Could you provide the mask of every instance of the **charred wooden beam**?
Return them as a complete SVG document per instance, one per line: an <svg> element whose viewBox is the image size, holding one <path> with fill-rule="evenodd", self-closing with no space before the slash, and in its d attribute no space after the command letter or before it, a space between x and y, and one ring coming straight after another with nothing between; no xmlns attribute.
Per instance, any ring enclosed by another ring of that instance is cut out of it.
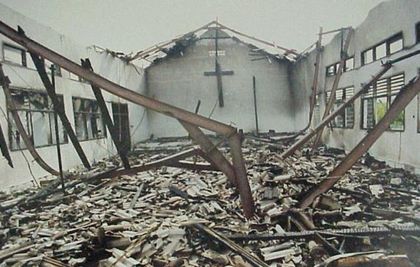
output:
<svg viewBox="0 0 420 267"><path fill-rule="evenodd" d="M26 243L17 246L17 247L6 249L2 249L2 251L0 253L0 261L2 261L18 253L21 253L26 251L36 246L34 245L36 244L31 244L30 242L26 242Z"/></svg>
<svg viewBox="0 0 420 267"><path fill-rule="evenodd" d="M397 226L392 228L386 227L375 227L340 229L311 230L306 231L288 232L281 233L275 234L270 233L264 234L242 234L230 235L226 237L230 239L236 241L248 241L259 240L263 241L280 240L300 239L307 238L313 238L316 233L326 236L382 236L388 234L402 234L400 235L408 234L408 235L420 233L420 226Z"/></svg>
<svg viewBox="0 0 420 267"><path fill-rule="evenodd" d="M254 111L256 132L256 136L259 137L259 126L258 115L257 100L256 83L256 78L257 77L253 76L253 93Z"/></svg>
<svg viewBox="0 0 420 267"><path fill-rule="evenodd" d="M211 164L194 162L190 162L182 160L181 161L175 162L170 162L166 165L172 167L188 169L193 170L202 171L200 170L213 171L220 171L218 168Z"/></svg>
<svg viewBox="0 0 420 267"><path fill-rule="evenodd" d="M315 67L313 81L311 89L312 92L310 100L310 106L309 119L308 124L306 129L310 127L312 121L314 109L316 104L316 100L318 85L319 75L320 63L322 47L322 32L323 30L321 26L320 29L318 40L316 44L316 49L317 55L316 53Z"/></svg>
<svg viewBox="0 0 420 267"><path fill-rule="evenodd" d="M186 122L180 121L182 125L187 131L191 137L200 146L202 150L212 161L228 178L231 184L236 185L236 177L232 166L229 162L224 156L210 140L198 127L193 125Z"/></svg>
<svg viewBox="0 0 420 267"><path fill-rule="evenodd" d="M388 129L390 125L420 91L420 80L418 76L401 89L399 93L394 100L389 109L384 116L378 123L338 165L331 172L328 176L328 178L315 187L304 197L300 203L300 208L306 208L314 201L317 196L327 191L358 161L361 156L363 156L384 132Z"/></svg>
<svg viewBox="0 0 420 267"><path fill-rule="evenodd" d="M180 121L215 132L233 140L230 136L237 136L237 129L228 125L165 103L142 95L119 85L91 71L85 69L76 63L42 45L29 38L22 33L17 31L0 21L0 33L1 33L30 51L43 57L60 66L70 72L75 74L98 87L106 91L136 104L143 106L152 110L177 119ZM249 187L239 139L237 141L230 142L232 151L235 156L234 159L235 170L239 173L236 175L242 179L241 185L246 183ZM253 205L252 194L245 197L250 200L249 203L243 203L244 208L248 210L247 216L253 215ZM248 190L244 190L242 185L239 189L240 193L247 194ZM241 200L243 200L244 195L241 194ZM238 165L243 163L243 167Z"/></svg>
<svg viewBox="0 0 420 267"><path fill-rule="evenodd" d="M168 45L172 43L182 39L193 34L198 31L205 29L211 25L215 23L215 21L212 21L200 27L181 36L159 44L155 45L151 47L138 52L133 56L129 58L128 57L128 62L132 61L136 59L143 59L149 54L154 52L161 51Z"/></svg>
<svg viewBox="0 0 420 267"><path fill-rule="evenodd" d="M44 60L38 55L32 52L29 52L42 82L43 83L48 95L52 102L54 111L57 113L67 134L84 166L89 169L91 167L89 162L78 140L76 135L66 114L64 108L64 104L59 100L51 82L46 71L45 66Z"/></svg>
<svg viewBox="0 0 420 267"><path fill-rule="evenodd" d="M63 195L66 195L65 185L64 178L62 160L60 142L60 138L58 122L58 112L54 112L54 126L56 141L56 145L58 164L60 176L61 184ZM51 64L51 82L52 88L51 86L52 92L56 93L55 92L55 87L56 89L55 82L55 66Z"/></svg>
<svg viewBox="0 0 420 267"><path fill-rule="evenodd" d="M300 55L293 49L289 49L275 44L274 43L265 41L261 39L248 35L233 29L221 24L218 22L215 23L222 29L225 29L232 32L236 34L250 39L278 49L285 51L285 55L290 54L296 56Z"/></svg>
<svg viewBox="0 0 420 267"><path fill-rule="evenodd" d="M112 120L110 115L100 88L91 83L92 90L94 94L96 99L106 126L107 126L120 158L122 162L125 169L129 169L130 167L129 161L127 155L128 151L127 150L120 141L118 136L118 132ZM81 61L83 66L86 70L93 71L90 60L87 58Z"/></svg>
<svg viewBox="0 0 420 267"><path fill-rule="evenodd" d="M254 266L261 267L268 267L269 265L262 260L252 254L247 250L243 248L228 238L221 234L204 225L200 224L195 224L191 226L204 233L212 239L221 243L236 253L237 253L243 257Z"/></svg>
<svg viewBox="0 0 420 267"><path fill-rule="evenodd" d="M36 162L39 164L41 168L55 176L59 175L59 172L54 169L45 162L38 153L34 147L31 139L27 133L20 119L19 115L16 110L16 107L13 101L11 93L9 87L10 82L7 76L5 76L1 63L0 64L0 81L2 85L6 100L7 106L15 122L16 127L25 144L26 147Z"/></svg>
<svg viewBox="0 0 420 267"><path fill-rule="evenodd" d="M0 147L2 154L4 157L8 162L9 166L13 168L13 164L9 151L6 140L4 136L3 131L1 125L0 126Z"/></svg>
<svg viewBox="0 0 420 267"><path fill-rule="evenodd" d="M393 63L394 64L404 60L420 54L420 50L418 50L413 52L395 59L389 61L382 65L382 69L366 84L352 97L345 102L339 107L331 113L316 126L315 129L309 131L306 135L296 142L285 151L281 154L281 158L285 159L286 158L294 153L298 149L310 140L313 136L317 134L320 129L324 127L328 124L338 115L344 111L344 109L354 102L360 96L368 91L370 86L371 86L391 68Z"/></svg>
<svg viewBox="0 0 420 267"><path fill-rule="evenodd" d="M90 82L110 93L125 99L130 102L143 106L152 110L190 123L214 132L228 136L236 132L236 129L228 125L168 104L145 96L117 84L91 71L86 70L78 64L38 43L0 21L0 33L1 33L30 51L43 57L65 69L68 71L77 75L85 80Z"/></svg>
<svg viewBox="0 0 420 267"><path fill-rule="evenodd" d="M323 115L323 120L327 117L331 110L334 104L336 96L336 91L338 87L341 76L342 75L346 59L347 59L347 53L351 38L353 34L353 29L349 28L347 34L343 49L341 52L339 66L334 80L329 98ZM316 148L318 146L322 136L323 130L325 126L322 126L318 131L313 144L313 148ZM342 34L344 34L344 31L342 31Z"/></svg>
<svg viewBox="0 0 420 267"><path fill-rule="evenodd" d="M104 173L103 176L110 178L123 175L131 175L149 170L158 168L166 165L175 164L180 160L184 159L191 156L199 154L198 148L192 148L160 159L141 165L133 166L129 169L120 169L109 171Z"/></svg>
<svg viewBox="0 0 420 267"><path fill-rule="evenodd" d="M229 144L231 148L232 163L234 170L236 178L236 185L239 191L242 207L244 211L245 217L249 218L253 216L255 212L255 206L247 176L247 172L241 148L241 137L239 133L237 133L229 138Z"/></svg>
<svg viewBox="0 0 420 267"><path fill-rule="evenodd" d="M293 154L296 150L300 148L311 139L314 135L318 133L318 131L332 121L337 115L341 113L358 98L363 94L367 92L372 85L390 69L392 65L387 62L376 75L356 93L339 107L322 120L319 125L314 128L313 130L309 130L309 132L296 142L280 155L283 160Z"/></svg>
<svg viewBox="0 0 420 267"><path fill-rule="evenodd" d="M228 178L231 183L236 186L239 192L244 213L247 218L253 217L255 209L249 183L246 172L245 163L243 159L241 147L241 143L239 133L229 137L229 142L231 149L233 164L230 163L217 148L199 128L186 122L180 121L180 122L188 132L193 139L199 144L202 149L210 159L212 164L215 164Z"/></svg>

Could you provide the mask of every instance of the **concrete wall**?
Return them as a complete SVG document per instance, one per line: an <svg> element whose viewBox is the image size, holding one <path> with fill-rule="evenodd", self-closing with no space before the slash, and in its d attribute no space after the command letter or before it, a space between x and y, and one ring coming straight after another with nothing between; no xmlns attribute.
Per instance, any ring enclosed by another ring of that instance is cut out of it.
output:
<svg viewBox="0 0 420 267"><path fill-rule="evenodd" d="M101 53L97 52L92 48L84 48L48 27L43 26L0 4L0 16L2 21L12 27L19 25L25 30L26 35L76 62L80 62L80 58L90 58L95 71L113 81L141 93L145 93L145 79L141 68L128 65L105 52ZM49 174L35 163L27 150L11 151L11 155L15 168L10 168L4 158L0 156L0 169L2 173L0 180L1 189L31 181L31 171L36 178ZM89 84L70 79L70 73L62 69L62 76L56 78L56 92L63 95L66 113L74 129L74 117L72 101L72 96L95 99ZM10 78L12 87L17 87L45 91L36 70L8 63L2 62L5 73ZM106 138L80 142L91 164L102 158L117 154L108 132ZM132 144L146 138L148 134L147 118L142 107L129 104L129 116L132 139ZM69 139L69 144L62 144L63 165L66 170L82 164ZM55 146L36 148L41 157L54 168L58 166ZM0 123L8 141L8 123L3 110L7 115L7 110L3 90L0 90L0 106L2 110L0 114ZM111 102L127 102L117 97L104 93L112 117ZM14 45L12 41L0 34L0 44L6 43ZM3 61L3 49L0 49L0 59ZM29 160L29 167L25 160L24 155ZM141 118L143 122L139 125Z"/></svg>
<svg viewBox="0 0 420 267"><path fill-rule="evenodd" d="M219 50L225 51L225 55L218 57L222 70L234 70L234 76L222 76L225 106L220 108L217 101L217 86L216 77L203 75L205 71L214 71L214 58L208 51L215 51L213 39L200 39L186 49L182 56L171 56L149 67L145 76L142 69L125 63L105 52L100 52L79 45L49 28L41 25L0 4L0 16L4 22L13 27L20 25L25 29L27 35L76 62L82 58L89 57L96 72L122 85L138 92L193 112L199 99L201 101L200 114L234 126L248 132L255 130L252 77L256 76L257 100L260 132L272 129L281 132L301 130L308 122L309 100L315 60L315 52L313 51L292 65L289 61L252 55L250 46L232 38L219 40ZM382 3L372 10L365 21L355 29L355 33L351 42L348 55L355 57L355 69L343 74L338 88L342 88L353 85L356 91L379 70L381 62L377 61L361 67L361 52L401 31L404 35L404 50L390 56L395 58L419 49L420 45L415 43L415 23L420 22L420 2L416 0L394 0ZM420 172L420 160L416 147L420 142L420 135L417 131L419 100L415 99L405 110L405 130L401 132L387 131L370 150L371 154L380 159L386 160L394 166L405 165L415 167ZM130 123L132 144L145 139L151 134L157 137L186 135L185 131L175 119L129 104ZM0 161L0 169L3 174L0 178L2 188L27 182L31 179L31 171L37 178L48 174L32 160L27 150L10 152L16 168L10 168L1 156ZM355 125L353 129L337 129L325 131L323 139L330 146L341 148L350 151L367 132L360 128L361 112L361 104L359 99L355 104ZM88 84L70 79L69 73L62 69L62 76L57 78L57 92L64 96L65 109L70 121L74 125L74 119L72 101L73 96L95 99ZM3 62L4 70L15 87L45 91L36 70ZM319 90L323 92L331 89L334 77L326 77L326 66L339 61L341 38L339 34L324 46L321 59ZM81 142L83 148L91 162L116 154L108 132L107 138ZM420 58L416 56L395 65L384 77L404 72L406 83L416 75L420 64ZM69 169L80 165L80 161L70 142L62 145L64 168ZM49 146L36 149L46 162L57 168L56 146ZM8 140L7 110L3 92L0 92L0 123ZM110 102L127 102L104 92L110 110ZM321 95L320 104L321 114L325 105L325 95ZM0 43L14 44L4 36L0 36ZM29 168L24 157L29 160ZM0 59L3 59L2 49Z"/></svg>
<svg viewBox="0 0 420 267"><path fill-rule="evenodd" d="M415 24L420 21L420 0L395 0L383 2L370 11L368 16L363 23L356 28L350 46L348 56L355 56L355 69L344 73L340 79L339 88L342 88L353 85L356 91L360 89L362 84L368 82L372 76L381 68L380 60L361 66L361 52L402 31L404 40L404 49L384 59L392 59L420 49L420 44L416 44L415 29ZM418 111L418 99L414 99L405 110L405 130L401 132L386 131L368 152L380 159L385 160L394 166L406 165L416 167L420 172L420 159L418 152L420 141L420 135L417 131ZM313 78L313 74L315 58L315 53L313 50L309 55L295 64L292 73L292 83L295 91L300 91L301 100L296 102L298 113L295 117L304 124L308 121L308 109L307 103ZM323 138L327 145L344 149L350 151L368 132L361 129L361 103L360 99L355 102L355 125L353 129L340 129L336 128L325 131ZM326 77L326 66L339 61L341 41L341 35L337 34L332 41L325 45L322 53L319 86L320 91L331 90L335 76ZM416 75L420 66L420 57L417 56L394 65L383 77L387 77L404 72L406 83ZM325 94L321 99L321 115L325 106Z"/></svg>
<svg viewBox="0 0 420 267"><path fill-rule="evenodd" d="M258 114L260 131L267 131L272 128L278 131L292 131L296 130L294 115L294 107L291 101L292 93L288 78L288 70L289 62L285 60L279 61L272 59L251 60L262 56L250 56L250 46L231 38L219 40L219 50L225 50L225 56L219 56L219 60L222 70L234 70L234 76L222 76L224 99L225 107L219 107L217 93L217 82L215 76L204 76L204 71L215 71L215 57L209 55L209 51L215 51L214 39L201 39L187 48L182 56L168 57L147 69L148 95L156 99L185 109L194 112L197 102L201 100L200 114L207 117L212 113L211 118L242 129L247 132L255 130L253 87L252 77L256 76L256 83ZM183 136L187 133L176 120L154 112L149 112L150 133L157 137L168 136Z"/></svg>

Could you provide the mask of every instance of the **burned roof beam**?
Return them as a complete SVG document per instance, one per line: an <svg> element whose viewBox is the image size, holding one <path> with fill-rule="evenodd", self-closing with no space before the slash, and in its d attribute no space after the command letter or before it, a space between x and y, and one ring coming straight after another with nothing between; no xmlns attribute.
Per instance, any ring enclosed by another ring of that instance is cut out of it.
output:
<svg viewBox="0 0 420 267"><path fill-rule="evenodd" d="M0 126L0 147L2 154L4 157L8 162L9 166L13 168L13 164L9 151L6 140L4 136L3 131L1 125Z"/></svg>
<svg viewBox="0 0 420 267"><path fill-rule="evenodd" d="M363 94L367 92L371 85L372 85L390 69L392 65L387 62L375 76L356 93L339 107L322 120L319 125L317 125L314 129L310 129L309 132L291 146L280 155L280 158L285 159L291 155L305 144L314 136L318 133L318 131L329 123L339 114L344 111L344 109L350 105L358 98Z"/></svg>
<svg viewBox="0 0 420 267"><path fill-rule="evenodd" d="M275 48L285 51L284 56L290 54L294 56L298 56L300 54L296 50L283 47L275 44L276 43L266 41L246 34L238 31L226 26L221 24L217 21L212 21L194 30L180 36L167 41L162 42L143 50L139 51L135 55L131 57L127 57L128 62L138 59L144 59L152 53L155 53L160 51L164 52L163 50L170 44L183 39L200 31L208 28L213 25L229 31L240 36L244 37Z"/></svg>
<svg viewBox="0 0 420 267"><path fill-rule="evenodd" d="M161 167L167 165L169 166L177 163L178 161L194 155L199 155L199 149L195 147L190 149L156 160L142 165L133 166L129 169L118 169L105 172L99 175L101 178L104 177L110 178L123 175L133 175L137 173L142 172Z"/></svg>
<svg viewBox="0 0 420 267"><path fill-rule="evenodd" d="M347 59L347 54L350 43L351 38L353 34L353 29L349 28L347 32L347 36L344 45L343 49L339 52L341 52L339 66L335 77L327 104L323 115L323 120L327 117L331 110L334 104L336 96L336 91L338 87L340 79L342 75L346 59ZM313 144L313 148L315 148L319 145L322 136L323 130L325 126L324 126L319 129L319 130L316 136ZM343 36L344 34L344 29L342 32Z"/></svg>
<svg viewBox="0 0 420 267"><path fill-rule="evenodd" d="M2 85L6 100L7 106L15 122L16 127L25 144L26 147L34 159L38 164L42 168L46 171L53 175L58 176L59 172L54 169L45 162L38 153L34 147L31 140L24 127L17 112L17 109L13 101L11 93L9 87L10 82L8 78L3 71L2 65L0 62L0 81Z"/></svg>
<svg viewBox="0 0 420 267"><path fill-rule="evenodd" d="M180 121L181 125L186 129L192 139L201 147L202 151L206 154L208 158L210 158L212 163L216 165L228 178L232 185L236 185L236 177L232 166L229 162L217 148L209 139L198 127L188 123Z"/></svg>
<svg viewBox="0 0 420 267"><path fill-rule="evenodd" d="M30 51L40 55L70 72L75 74L108 92L134 103L164 114L171 117L185 121L214 132L228 136L236 132L235 128L228 125L168 104L145 96L121 86L91 71L88 71L76 63L53 51L18 32L4 23L0 21L0 32L12 40L23 46Z"/></svg>
<svg viewBox="0 0 420 267"><path fill-rule="evenodd" d="M367 92L371 86L391 68L393 63L397 63L404 60L420 54L420 50L418 50L413 52L395 59L385 62L382 66L378 73L374 75L368 83L363 85L363 87L350 98L339 107L331 113L318 124L314 129L309 131L306 135L296 142L285 151L281 154L280 158L284 159L288 157L293 154L296 150L300 148L306 143L315 135L317 134L320 129L324 127L334 119L338 115L344 111L344 109L354 102L358 98L363 94Z"/></svg>
<svg viewBox="0 0 420 267"><path fill-rule="evenodd" d="M234 33L239 35L250 39L278 49L280 49L286 52L285 55L290 54L294 54L292 55L296 56L300 55L293 49L289 49L264 40L251 36L233 29L221 24L218 22L215 23L220 26L220 28L228 30Z"/></svg>
<svg viewBox="0 0 420 267"><path fill-rule="evenodd" d="M306 208L314 201L316 197L326 192L358 161L361 156L363 156L384 132L388 129L390 125L418 93L420 93L420 80L418 76L401 89L399 93L382 119L378 123L341 162L328 176L328 178L312 189L302 200L299 205L302 208Z"/></svg>
<svg viewBox="0 0 420 267"><path fill-rule="evenodd" d="M112 120L110 115L100 88L91 83L91 87L98 104L99 108L100 108L103 119L109 131L120 158L125 169L129 169L130 167L129 161L127 155L128 152L121 142L118 137L118 133L117 129ZM90 60L87 57L84 61L83 58L81 61L84 68L90 71L93 71Z"/></svg>
<svg viewBox="0 0 420 267"><path fill-rule="evenodd" d="M323 29L321 26L320 29L318 40L316 43L316 56L314 74L311 90L312 93L310 99L310 105L309 120L307 125L303 131L304 131L310 127L312 121L314 109L316 104L317 93L318 89L319 72L320 66L320 62L322 49L322 33Z"/></svg>
<svg viewBox="0 0 420 267"><path fill-rule="evenodd" d="M235 176L239 182L238 186L245 216L249 218L254 214L255 210L248 179L247 178L245 163L242 156L241 145L237 129L228 125L165 103L145 96L121 86L91 71L85 69L76 63L25 36L22 32L18 32L4 23L0 21L0 32L12 40L16 42L32 52L38 54L54 63L86 80L108 92L138 105L140 105L152 110L177 119L180 121L218 133L229 139L229 143L233 159L233 165L235 169Z"/></svg>
<svg viewBox="0 0 420 267"><path fill-rule="evenodd" d="M147 55L154 52L159 51L160 51L168 45L172 43L182 39L199 31L205 29L211 25L216 23L216 21L212 21L194 30L175 38L168 41L163 42L159 43L158 44L138 52L132 57L128 58L128 62L132 61L136 59L141 59Z"/></svg>
<svg viewBox="0 0 420 267"><path fill-rule="evenodd" d="M42 82L43 83L48 95L51 100L53 104L53 109L59 116L63 126L71 141L79 157L83 164L86 168L90 169L90 164L79 142L75 133L67 116L65 112L63 103L60 102L55 91L52 83L49 78L45 68L45 64L43 60L40 56L32 52L29 52Z"/></svg>

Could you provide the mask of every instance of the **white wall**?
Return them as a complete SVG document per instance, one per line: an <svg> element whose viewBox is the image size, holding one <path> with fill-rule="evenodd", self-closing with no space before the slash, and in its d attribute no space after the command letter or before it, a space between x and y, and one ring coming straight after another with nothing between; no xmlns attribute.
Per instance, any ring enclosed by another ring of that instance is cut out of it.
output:
<svg viewBox="0 0 420 267"><path fill-rule="evenodd" d="M148 68L147 73L148 95L156 99L185 109L194 112L197 102L201 100L200 114L207 117L215 106L215 108L211 118L241 129L247 132L256 130L255 123L252 76L256 76L256 85L259 125L260 131L267 131L271 129L282 131L295 131L294 106L290 100L292 96L288 78L288 70L289 62L285 60L277 61L272 58L270 63L267 59L252 61L252 58L261 58L261 56L250 57L250 47L243 43L230 39L219 39L219 50L225 50L225 56L219 56L219 60L222 70L233 70L235 75L222 77L224 100L225 107L219 107L218 103L217 84L215 76L204 76L204 71L215 71L214 56L209 56L209 51L214 51L214 39L201 39L194 44L188 47L182 56L168 57ZM152 134L159 137L166 136L183 136L187 133L176 120L154 112L149 112L149 120Z"/></svg>
<svg viewBox="0 0 420 267"><path fill-rule="evenodd" d="M420 49L420 44L416 44L415 33L415 24L420 21L420 0L394 0L384 2L372 9L364 22L356 28L350 44L348 56L355 55L355 70L343 73L338 88L342 88L353 85L356 91L360 89L363 83L368 82L374 74L382 67L379 60L361 67L361 52L383 41L401 31L403 32L404 44L405 49L392 55L387 59L393 59ZM418 99L414 99L405 110L405 132L398 132L386 131L368 152L380 160L385 160L393 166L406 166L416 167L420 172L420 158L417 153L420 148L420 135L417 131L418 111ZM312 83L315 58L315 53L313 50L308 56L294 65L292 83L295 90L301 89L301 101L295 105L300 106L300 112L296 116L307 122L308 106L306 105ZM323 138L327 145L344 149L349 152L368 132L361 129L361 102L359 98L355 103L355 125L353 129L340 129L336 128L325 131ZM322 53L319 86L320 91L331 90L335 76L326 77L326 66L339 61L340 53L341 37L338 33L331 42L325 45ZM417 75L420 64L420 56L416 56L394 65L383 77L387 77L404 72L406 83ZM321 115L325 106L325 98L321 98Z"/></svg>
<svg viewBox="0 0 420 267"><path fill-rule="evenodd" d="M144 75L143 70L127 64L105 52L101 53L78 45L50 28L41 25L0 4L0 16L2 21L13 27L22 26L28 36L51 48L76 62L81 58L90 57L95 71L111 80L135 91L193 112L198 100L201 100L200 115L209 116L215 106L211 118L232 125L245 131L255 131L252 82L252 76L256 76L259 120L260 132L272 129L281 132L301 130L308 123L309 99L313 76L315 51L291 66L288 61L264 60L253 61L250 52L250 46L232 39L220 39L218 49L226 51L226 55L218 57L223 70L234 70L234 76L222 76L225 105L222 109L217 104L217 86L215 77L204 76L204 71L214 71L214 57L209 56L208 50L214 50L214 40L203 39L188 47L183 56L169 57L147 69L147 75ZM349 49L349 55L355 55L355 70L344 73L340 81L339 88L354 85L356 91L380 69L380 62L374 62L361 67L360 55L362 51L403 30L405 49L391 56L395 58L410 52L420 49L420 44L415 44L414 24L420 21L420 2L416 0L393 0L381 4L371 11L368 17L356 30ZM420 143L420 135L417 131L418 110L416 98L405 110L405 132L385 132L371 149L370 153L395 165L404 164L416 167L420 172L420 158L417 151ZM150 111L146 112L143 108L129 103L130 123L132 144L145 139L151 134L157 137L170 136L185 136L186 132L175 119ZM48 174L34 162L27 150L10 152L16 168L10 168L4 159L0 156L0 184L2 188L30 181L31 174L23 156L22 151L29 160L30 169L37 178ZM367 132L360 129L360 99L355 104L355 125L353 129L337 129L324 131L324 141L331 146L351 150ZM95 99L88 84L70 80L68 71L62 70L62 77L57 77L57 92L64 96L66 113L74 128L72 100L73 96ZM38 90L44 90L36 71L24 67L3 63L4 70L12 82L12 86ZM325 67L339 61L340 36L337 35L330 43L326 44L322 53L319 86L321 91L330 90L334 77L325 77ZM116 153L108 132L107 139L80 142L91 163ZM420 58L417 56L395 65L384 77L404 71L406 82L415 76L420 66ZM80 161L70 142L62 146L64 167L68 169L80 165ZM53 167L57 168L56 146L50 146L37 149L42 158ZM0 123L8 140L7 119L0 111ZM110 102L127 102L104 92L110 110ZM3 92L0 92L0 105L6 113L6 106ZM0 42L13 43L0 34ZM325 106L325 99L321 98L321 107Z"/></svg>
<svg viewBox="0 0 420 267"><path fill-rule="evenodd" d="M24 29L27 36L78 63L81 58L89 57L95 72L121 85L140 93L145 93L145 84L143 70L130 64L129 65L105 52L100 53L91 48L82 47L50 28L39 24L31 19L27 18L5 6L0 5L0 17L3 22L15 28L19 25ZM10 168L4 158L0 156L0 169L2 173L0 180L0 186L4 188L29 182L31 178L30 169L36 178L49 174L39 167L26 149L20 151L11 151L11 155L15 168ZM72 102L72 96L95 99L89 84L69 79L69 72L62 70L62 77L56 77L56 92L63 95L66 114L74 129L74 118ZM17 87L45 91L36 70L7 63L2 61L4 71L11 81L11 87ZM107 132L107 138L80 142L91 164L102 158L117 154L110 136ZM144 112L143 108L129 103L129 116L132 139L133 144L148 137L148 124L146 115L140 126L139 124ZM70 141L66 144L61 145L64 169L80 166L81 162ZM49 146L36 149L43 159L54 168L58 169L56 146ZM126 101L103 91L110 112L112 117L111 101L125 103ZM0 122L7 140L9 136L7 118L0 111ZM3 111L7 111L3 90L0 90L0 105ZM0 34L0 44L6 43L15 45L12 41ZM30 170L22 154L29 160ZM0 59L3 61L3 50L1 49Z"/></svg>

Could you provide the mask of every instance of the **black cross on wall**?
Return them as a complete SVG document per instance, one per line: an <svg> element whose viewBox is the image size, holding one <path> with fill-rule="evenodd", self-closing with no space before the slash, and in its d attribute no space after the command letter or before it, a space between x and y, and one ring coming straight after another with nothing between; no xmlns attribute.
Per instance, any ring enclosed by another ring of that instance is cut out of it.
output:
<svg viewBox="0 0 420 267"><path fill-rule="evenodd" d="M229 75L233 75L235 71L228 70L230 71L222 71L221 67L218 61L218 30L216 27L215 40L215 71L205 72L204 73L205 76L216 76L217 82L217 88L219 104L220 107L224 107L223 91L222 80L222 76Z"/></svg>

